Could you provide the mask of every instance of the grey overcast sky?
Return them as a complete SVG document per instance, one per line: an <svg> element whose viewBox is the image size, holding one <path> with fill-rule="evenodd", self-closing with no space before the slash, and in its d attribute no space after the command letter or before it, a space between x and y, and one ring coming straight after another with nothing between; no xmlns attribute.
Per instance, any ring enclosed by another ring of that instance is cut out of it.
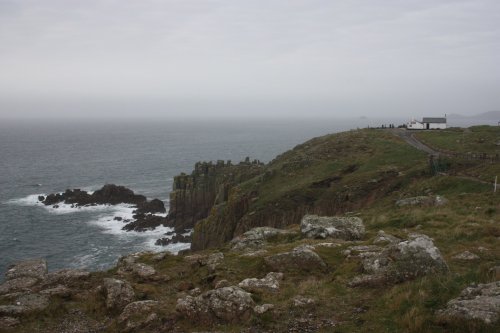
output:
<svg viewBox="0 0 500 333"><path fill-rule="evenodd" d="M308 116L355 117L441 115L445 113L471 114L500 109L500 0L494 0L154 0L0 0L0 118L31 117L125 117L272 116L281 117Z"/></svg>

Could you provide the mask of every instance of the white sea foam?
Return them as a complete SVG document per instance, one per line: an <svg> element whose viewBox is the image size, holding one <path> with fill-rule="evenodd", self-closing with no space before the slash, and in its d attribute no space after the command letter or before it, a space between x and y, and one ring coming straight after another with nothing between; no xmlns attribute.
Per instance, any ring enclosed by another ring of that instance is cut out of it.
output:
<svg viewBox="0 0 500 333"><path fill-rule="evenodd" d="M12 199L5 202L5 203L23 206L43 206L43 204L42 203L38 201L38 196L45 196L45 194L33 194L22 198Z"/></svg>
<svg viewBox="0 0 500 333"><path fill-rule="evenodd" d="M23 206L35 206L44 208L47 212L58 215L69 214L80 212L94 213L99 215L86 222L90 225L98 226L104 233L114 235L122 239L126 239L130 240L134 238L143 240L140 250L157 252L164 251L168 251L175 254L179 251L190 248L190 243L182 243L170 244L166 246L156 245L155 241L161 238L172 238L174 234L168 236L165 234L175 230L171 227L159 226L152 230L147 230L142 232L132 231L126 231L122 229L126 224L125 220L134 220L133 217L134 206L129 204L107 205L83 206L78 206L62 203L57 203L57 208L45 205L37 199L40 196L47 196L43 193L27 195L26 197L9 200L5 203ZM104 249L97 249L90 254L85 254L78 257L74 264L77 267L84 267L88 266L103 254ZM156 214L157 216L167 217L167 213ZM92 188L84 188L87 192L92 193ZM182 234L185 236L191 234L192 230ZM115 220L115 217L120 217L121 221Z"/></svg>

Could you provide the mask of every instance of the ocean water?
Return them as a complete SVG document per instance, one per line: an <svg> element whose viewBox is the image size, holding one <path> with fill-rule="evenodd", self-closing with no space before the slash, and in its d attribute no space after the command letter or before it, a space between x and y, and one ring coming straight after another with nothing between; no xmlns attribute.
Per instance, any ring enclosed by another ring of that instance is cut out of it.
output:
<svg viewBox="0 0 500 333"><path fill-rule="evenodd" d="M50 270L65 268L104 269L114 264L121 255L144 250L157 251L168 250L175 252L190 245L183 244L166 247L157 246L153 243L170 229L162 228L143 233L122 231L123 222L113 220L114 216L128 217L133 209L127 205L93 207L77 209L66 206L55 209L37 203L37 196L77 188L91 191L110 183L126 186L150 199L159 198L168 206L168 196L174 176L182 172L190 173L196 161L221 159L236 162L248 156L267 162L279 154L313 137L359 127L374 126L390 122L376 119L323 120L256 120L220 121L216 120L152 121L0 121L0 281L9 264L22 259L42 257L47 259Z"/></svg>

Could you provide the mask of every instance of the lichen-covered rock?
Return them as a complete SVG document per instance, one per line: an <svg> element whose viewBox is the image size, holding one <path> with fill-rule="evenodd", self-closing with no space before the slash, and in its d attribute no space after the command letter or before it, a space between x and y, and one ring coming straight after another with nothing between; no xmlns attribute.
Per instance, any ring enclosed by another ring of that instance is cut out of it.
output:
<svg viewBox="0 0 500 333"><path fill-rule="evenodd" d="M29 312L34 311L41 311L47 308L49 304L49 297L48 295L40 294L26 294L20 296L16 298L15 304L19 306L25 307Z"/></svg>
<svg viewBox="0 0 500 333"><path fill-rule="evenodd" d="M0 317L3 316L18 316L24 314L28 312L28 308L24 306L18 305L0 305Z"/></svg>
<svg viewBox="0 0 500 333"><path fill-rule="evenodd" d="M225 287L229 287L231 285L229 281L224 279L217 281L214 286L214 289L224 288Z"/></svg>
<svg viewBox="0 0 500 333"><path fill-rule="evenodd" d="M23 291L30 291L32 287L36 285L38 281L38 279L33 277L21 277L17 278L5 281L4 283L0 285L0 295L6 294Z"/></svg>
<svg viewBox="0 0 500 333"><path fill-rule="evenodd" d="M342 217L334 216L330 217L326 216L309 215L305 215L301 222L300 228L303 235L308 238L322 239L330 237L333 238L338 238L346 240L354 240L361 239L365 232L363 221L358 217Z"/></svg>
<svg viewBox="0 0 500 333"><path fill-rule="evenodd" d="M9 268L5 274L6 279L9 280L15 279L23 277L35 278L41 280L45 278L47 274L47 264L46 260L42 259L34 259L32 260L28 260L19 262L9 267Z"/></svg>
<svg viewBox="0 0 500 333"><path fill-rule="evenodd" d="M324 261L313 251L305 247L297 247L291 251L270 256L264 258L266 264L274 270L279 272L289 270L302 270L309 271L325 269L326 265Z"/></svg>
<svg viewBox="0 0 500 333"><path fill-rule="evenodd" d="M206 264L208 267L209 271L215 271L216 268L223 263L224 259L224 254L221 252L217 252L209 255L207 259Z"/></svg>
<svg viewBox="0 0 500 333"><path fill-rule="evenodd" d="M292 231L274 228L268 227L256 227L231 240L232 250L243 250L260 249L265 243L267 239L280 235L293 234L294 232Z"/></svg>
<svg viewBox="0 0 500 333"><path fill-rule="evenodd" d="M293 306L296 307L304 307L313 305L316 303L314 299L300 295L294 297L292 301Z"/></svg>
<svg viewBox="0 0 500 333"><path fill-rule="evenodd" d="M157 301L149 300L142 301L138 301L128 304L124 309L118 318L119 323L124 326L123 332L127 332L139 329L159 320L159 316L155 311L159 304Z"/></svg>
<svg viewBox="0 0 500 333"><path fill-rule="evenodd" d="M135 294L133 289L131 285L126 281L110 278L105 278L103 282L104 282L104 288L106 295L106 307L109 309L121 309L134 300Z"/></svg>
<svg viewBox="0 0 500 333"><path fill-rule="evenodd" d="M448 203L447 199L439 195L434 197L432 196L420 196L407 198L396 201L396 206L400 207L407 206L440 206L444 205Z"/></svg>
<svg viewBox="0 0 500 333"><path fill-rule="evenodd" d="M51 296L68 297L71 295L71 290L65 286L63 285L58 285L58 286L40 291L40 294L43 295Z"/></svg>
<svg viewBox="0 0 500 333"><path fill-rule="evenodd" d="M458 298L453 299L448 302L446 308L438 313L438 317L445 322L452 322L457 319L472 320L479 320L487 324L492 324L498 321L500 317L500 281L496 281L488 284L480 284L475 286L471 286L463 290Z"/></svg>
<svg viewBox="0 0 500 333"><path fill-rule="evenodd" d="M393 244L389 246L387 255L392 261L387 272L389 278L397 282L404 281L429 274L436 273L444 273L448 271L448 267L438 248L434 244L431 238L422 234L410 234L408 240Z"/></svg>
<svg viewBox="0 0 500 333"><path fill-rule="evenodd" d="M263 305L258 305L253 308L255 309L253 309L256 314L263 314L275 308L273 304L261 304Z"/></svg>
<svg viewBox="0 0 500 333"><path fill-rule="evenodd" d="M90 276L90 272L78 269L63 269L57 271L48 273L45 280L43 282L44 285L57 285L61 284L66 286L70 286L74 284L80 285L83 281L89 280Z"/></svg>
<svg viewBox="0 0 500 333"><path fill-rule="evenodd" d="M224 259L224 254L221 252L216 252L209 255L195 254L184 257L184 260L190 263L194 267L201 267L208 266L209 272L214 272L217 267L223 263Z"/></svg>
<svg viewBox="0 0 500 333"><path fill-rule="evenodd" d="M156 274L156 270L152 266L142 263L138 262L139 256L140 258L141 253L135 253L121 258L118 263L119 270L118 268L118 273L122 275L130 274L134 274L141 278L149 278Z"/></svg>
<svg viewBox="0 0 500 333"><path fill-rule="evenodd" d="M271 293L275 293L279 292L279 281L283 279L283 273L271 272L261 279L253 278L249 278L242 281L238 284L239 287L249 292L256 293L261 293L266 292Z"/></svg>
<svg viewBox="0 0 500 333"><path fill-rule="evenodd" d="M467 261L472 261L479 260L480 258L479 256L469 251L464 251L453 256L452 259L456 260Z"/></svg>
<svg viewBox="0 0 500 333"><path fill-rule="evenodd" d="M188 318L205 324L222 323L234 323L243 322L251 318L255 304L251 297L251 294L236 286L231 286L208 291L197 297L187 296L188 297L178 299L177 303L176 310Z"/></svg>
<svg viewBox="0 0 500 333"><path fill-rule="evenodd" d="M422 234L410 234L408 240L404 240L390 243L384 248L375 245L365 246L353 246L344 251L348 259L357 258L361 260L362 275L356 277L348 283L351 287L364 286L375 286L383 284L388 284L397 283L429 274L440 273L444 273L448 271L448 267L439 250L434 244L431 238Z"/></svg>

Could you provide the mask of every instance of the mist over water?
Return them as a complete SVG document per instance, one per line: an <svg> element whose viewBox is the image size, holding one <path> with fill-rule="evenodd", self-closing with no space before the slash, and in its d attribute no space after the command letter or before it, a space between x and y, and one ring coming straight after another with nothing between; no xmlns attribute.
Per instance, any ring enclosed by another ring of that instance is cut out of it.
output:
<svg viewBox="0 0 500 333"><path fill-rule="evenodd" d="M164 228L144 233L122 231L123 222L113 220L114 216L126 217L131 215L132 208L126 205L93 207L78 209L64 206L54 209L37 203L37 196L77 188L94 191L107 183L123 185L150 198L160 198L168 206L168 197L174 176L182 172L190 173L196 161L222 159L237 162L249 156L267 163L279 154L313 137L345 130L392 123L401 124L405 119L380 119L322 120L284 120L220 121L216 120L180 121L88 121L82 122L52 121L1 121L0 127L0 274L2 278L8 264L21 259L41 257L48 259L49 270L71 267L79 267L92 270L110 267L120 256L137 251L180 250L182 246L163 248L153 243L170 229Z"/></svg>

